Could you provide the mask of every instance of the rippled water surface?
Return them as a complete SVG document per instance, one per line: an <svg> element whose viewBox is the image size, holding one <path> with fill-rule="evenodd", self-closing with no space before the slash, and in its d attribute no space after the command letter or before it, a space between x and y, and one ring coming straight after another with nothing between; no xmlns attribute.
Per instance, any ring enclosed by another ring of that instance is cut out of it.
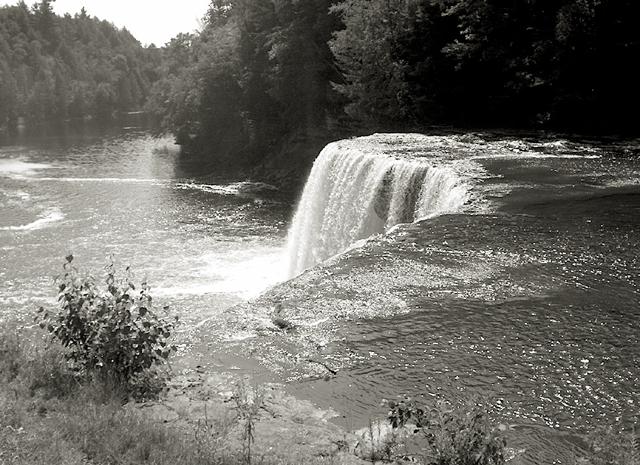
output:
<svg viewBox="0 0 640 465"><path fill-rule="evenodd" d="M372 414L385 415L381 400L408 396L422 401L442 397L450 400L476 394L492 396L501 420L515 427L511 445L521 451L524 463L549 463L571 460L572 448L584 446L579 435L598 425L618 424L628 428L637 427L640 403L640 273L639 269L640 215L639 163L636 159L586 155L519 153L505 150L473 157L486 171L474 191L482 201L466 213L445 215L402 227L351 252L308 279L324 292L299 296L293 291L276 297L296 308L338 308L353 320L335 324L333 342L319 353L329 366L344 367L336 376L317 381L300 381L291 389L341 411L343 424L364 427Z"/></svg>
<svg viewBox="0 0 640 465"><path fill-rule="evenodd" d="M203 360L220 350L236 365L251 357L292 382L291 391L340 412L342 425L355 428L366 425L370 417L387 413L380 401L405 396L426 400L438 397L453 399L474 393L493 396L500 420L513 426L511 445L520 451L524 463L553 463L570 460L571 448L584 446L580 435L599 424L637 425L640 399L640 310L638 246L640 239L640 167L637 144L570 143L565 140L529 141L478 136L434 138L429 149L437 161L455 165L458 175L469 177L470 200L460 211L401 226L270 291L252 303L221 313L285 277L285 235L292 204L264 184L206 182L182 171L170 139L153 139L144 130L131 126L104 133L86 132L24 139L0 148L0 321L30 322L35 307L55 302L52 281L65 255L72 251L80 267L99 271L111 254L148 280L156 294L179 312L184 323L179 342L193 342ZM293 329L285 332L272 325L274 315L291 322Z"/></svg>
<svg viewBox="0 0 640 465"><path fill-rule="evenodd" d="M183 330L258 292L284 277L284 237L291 201L276 198L271 187L256 184L204 182L193 173L182 172L178 162L178 151L170 138L155 138L134 123L121 127L104 129L67 127L62 133L28 135L0 148L0 281L0 320L30 322L34 309L43 304L52 305L56 297L52 277L60 271L65 256L71 251L79 268L100 276L112 253L121 268L130 264L138 282L146 276L154 294L181 316Z"/></svg>

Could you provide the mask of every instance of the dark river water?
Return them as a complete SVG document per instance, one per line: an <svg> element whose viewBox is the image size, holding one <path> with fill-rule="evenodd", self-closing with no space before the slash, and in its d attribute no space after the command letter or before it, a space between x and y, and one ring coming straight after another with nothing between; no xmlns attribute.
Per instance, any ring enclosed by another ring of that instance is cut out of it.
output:
<svg viewBox="0 0 640 465"><path fill-rule="evenodd" d="M335 321L327 334L310 328L309 338L328 336L322 343L327 362L341 368L337 375L317 380L301 379L288 371L279 374L294 381L290 391L338 411L346 427L362 427L372 415L385 415L381 400L405 395L424 400L442 395L449 398L475 393L494 397L500 420L514 425L513 445L526 463L566 463L571 446L581 447L579 435L601 424L637 425L640 399L640 283L638 255L640 240L640 164L636 157L638 143L603 150L598 143L580 144L552 141L540 146L511 138L509 142L486 140L480 149L459 156L473 160L470 202L459 211L400 227L348 253L342 260L326 266L312 283L317 290L295 298L301 315L306 310ZM135 119L117 128L63 131L46 135L25 135L0 148L0 323L29 327L35 308L56 303L52 276L58 273L65 256L72 251L79 267L98 275L112 253L121 265L130 264L139 277L146 277L156 298L171 306L183 321L177 340L188 353L187 342L180 339L205 320L211 321L235 304L246 301L287 276L286 236L293 203L265 185L207 180L180 169L177 150L169 138L153 138ZM266 351L271 343L249 337ZM287 305L287 293L278 296Z"/></svg>
<svg viewBox="0 0 640 465"><path fill-rule="evenodd" d="M363 427L373 411L382 417L388 409L380 399L397 400L407 396L427 405L434 398L458 399L476 394L492 397L501 420L512 425L510 443L524 463L568 463L584 445L580 435L600 425L614 425L637 430L640 401L640 162L635 157L620 157L620 147L560 142L509 141L473 143L466 158L480 165L480 179L471 186L472 200L459 213L443 215L401 227L351 252L305 280L323 292L299 297L293 289L278 296L286 308L288 298L297 308L339 308L349 322L336 325L330 348L321 352L328 365L347 367L329 380L296 383L293 392L316 399L342 413L344 423ZM347 297L349 307L337 303Z"/></svg>

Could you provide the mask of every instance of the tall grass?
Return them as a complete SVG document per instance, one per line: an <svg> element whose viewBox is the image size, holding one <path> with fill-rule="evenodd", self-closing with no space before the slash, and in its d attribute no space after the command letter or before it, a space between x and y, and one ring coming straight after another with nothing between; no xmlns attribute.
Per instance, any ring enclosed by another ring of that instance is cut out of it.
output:
<svg viewBox="0 0 640 465"><path fill-rule="evenodd" d="M18 336L0 335L0 464L67 464L84 463L105 464L109 463L128 464L152 463L156 464L203 463L193 452L193 445L189 436L147 419L131 409L122 408L127 396L120 384L96 378L89 381L76 379L77 374L68 369L63 349L58 346L31 345L23 347Z"/></svg>
<svg viewBox="0 0 640 465"><path fill-rule="evenodd" d="M20 336L0 333L0 465L66 465L75 464L112 465L136 465L143 464L166 465L302 464L338 464L330 454L323 457L303 457L287 451L287 447L271 453L251 454L254 439L253 434L259 420L257 415L261 401L250 396L243 384L235 393L237 406L230 404L199 419L191 419L176 426L153 420L136 409L124 406L131 399L125 385L99 377L79 379L77 373L68 368L64 349L58 345L23 343Z"/></svg>

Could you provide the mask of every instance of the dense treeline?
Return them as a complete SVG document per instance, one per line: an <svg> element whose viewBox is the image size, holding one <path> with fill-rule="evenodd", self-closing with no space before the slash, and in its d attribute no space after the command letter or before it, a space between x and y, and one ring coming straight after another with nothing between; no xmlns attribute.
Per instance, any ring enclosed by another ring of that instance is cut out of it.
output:
<svg viewBox="0 0 640 465"><path fill-rule="evenodd" d="M176 37L168 47L163 76L154 98L156 111L164 116L164 124L186 148L221 163L260 164L265 154L282 151L283 145L345 135L340 130L357 131L358 124L366 130L422 129L433 124L536 127L585 131L635 131L639 119L633 116L640 103L640 96L633 68L640 55L639 3L634 0L342 0L213 0L201 34Z"/></svg>
<svg viewBox="0 0 640 465"><path fill-rule="evenodd" d="M162 60L161 50L154 47L145 48L125 29L119 30L109 22L90 17L84 9L73 17L68 14L61 18L53 13L50 0L44 0L30 8L22 1L15 6L0 7L0 129L15 126L20 117L31 123L47 122L70 118L110 115L117 111L142 110L152 85L158 78L157 72Z"/></svg>
<svg viewBox="0 0 640 465"><path fill-rule="evenodd" d="M22 0L18 5L0 8L0 128L15 125L20 117L32 122L101 115L140 109L147 103L186 150L220 167L239 168L270 165L304 166L328 140L361 131L386 130L422 130L431 125L509 126L610 132L637 131L640 87L636 85L635 64L640 55L640 3L628 0L212 0L200 33L179 35L162 49L142 47L129 32L85 14L57 16L51 11L51 0L44 0L29 8Z"/></svg>
<svg viewBox="0 0 640 465"><path fill-rule="evenodd" d="M188 152L204 154L220 168L234 169L262 164L266 156L281 153L284 147L309 150L309 156L317 155L317 149L326 142L327 120L342 110L337 93L331 89L331 81L341 78L328 45L332 32L340 26L337 17L328 14L331 0L274 1L270 0L213 0L202 31L196 35L179 35L166 46L161 82L156 84L153 100L156 112L164 118L164 127L172 131ZM288 158L287 163L294 164L300 161L300 156Z"/></svg>
<svg viewBox="0 0 640 465"><path fill-rule="evenodd" d="M351 99L347 109L352 115L376 122L381 120L389 124L423 123L437 121L472 124L490 124L526 126L534 124L563 129L618 131L628 129L636 130L638 118L629 119L640 102L640 95L633 70L640 55L639 4L632 0L346 0L332 8L342 18L346 27L335 34L331 47L344 73L345 82L337 88Z"/></svg>

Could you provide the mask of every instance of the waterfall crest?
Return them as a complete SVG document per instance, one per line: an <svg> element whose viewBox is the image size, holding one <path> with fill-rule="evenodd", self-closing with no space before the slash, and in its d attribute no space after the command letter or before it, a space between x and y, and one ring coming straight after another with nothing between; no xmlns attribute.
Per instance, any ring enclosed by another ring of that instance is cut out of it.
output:
<svg viewBox="0 0 640 465"><path fill-rule="evenodd" d="M396 224L411 222L431 215L458 210L468 199L467 189L453 171L446 168L431 166L425 158L399 158L398 153L373 149L367 144L360 144L356 140L335 142L326 146L315 161L296 211L288 236L289 262L289 276L295 276L307 268L347 249L351 244L375 234L385 232Z"/></svg>

